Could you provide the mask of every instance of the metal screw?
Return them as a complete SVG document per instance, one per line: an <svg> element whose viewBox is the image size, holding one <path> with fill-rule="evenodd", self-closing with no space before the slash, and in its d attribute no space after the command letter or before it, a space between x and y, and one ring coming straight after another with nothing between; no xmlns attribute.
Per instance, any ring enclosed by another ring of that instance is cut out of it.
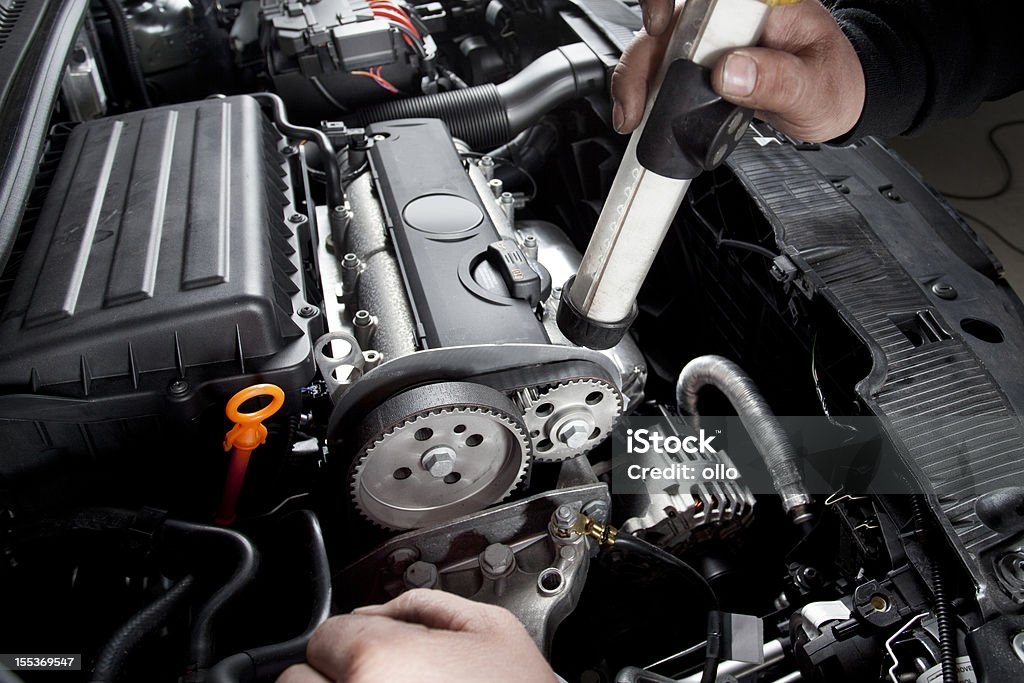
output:
<svg viewBox="0 0 1024 683"><path fill-rule="evenodd" d="M589 439L592 428L583 418L574 418L566 421L559 426L555 435L556 439L568 447L574 449L582 447Z"/></svg>
<svg viewBox="0 0 1024 683"><path fill-rule="evenodd" d="M393 575L402 575L407 568L418 560L420 555L417 549L409 547L402 547L394 550L388 555L385 561L385 565L389 573Z"/></svg>
<svg viewBox="0 0 1024 683"><path fill-rule="evenodd" d="M496 578L505 576L513 571L515 567L516 560L514 552L509 546L502 544L492 544L487 547L479 557L480 568L485 575L492 578Z"/></svg>
<svg viewBox="0 0 1024 683"><path fill-rule="evenodd" d="M170 384L169 391L172 395L179 396L183 395L189 391L189 383L184 380L176 380Z"/></svg>
<svg viewBox="0 0 1024 683"><path fill-rule="evenodd" d="M374 140L380 142L378 141L383 141L387 139L387 136L386 136L382 134L377 134L373 136Z"/></svg>
<svg viewBox="0 0 1024 683"><path fill-rule="evenodd" d="M437 567L433 564L421 561L417 561L407 567L403 576L403 581L408 589L419 588L433 588L437 585L439 577Z"/></svg>
<svg viewBox="0 0 1024 683"><path fill-rule="evenodd" d="M312 318L317 314L318 310L316 307L307 304L299 308L298 313L301 317L306 318Z"/></svg>
<svg viewBox="0 0 1024 683"><path fill-rule="evenodd" d="M288 220L292 223L299 224L303 223L307 220L306 216L297 213L291 215Z"/></svg>
<svg viewBox="0 0 1024 683"><path fill-rule="evenodd" d="M293 155L297 153L297 148L289 145L282 148L282 152L285 156L289 156Z"/></svg>
<svg viewBox="0 0 1024 683"><path fill-rule="evenodd" d="M435 478L443 478L450 474L454 471L456 459L456 452L451 448L447 446L436 446L427 450L421 457L421 466Z"/></svg>
<svg viewBox="0 0 1024 683"><path fill-rule="evenodd" d="M950 283L940 282L932 285L932 290L935 295L945 300L955 300L958 296L958 292Z"/></svg>
<svg viewBox="0 0 1024 683"><path fill-rule="evenodd" d="M598 500L586 502L582 509L582 513L600 523L606 523L609 510L609 505L604 501Z"/></svg>
<svg viewBox="0 0 1024 683"><path fill-rule="evenodd" d="M892 190L887 190L884 195L888 199L895 202L902 202L902 197L896 191Z"/></svg>
<svg viewBox="0 0 1024 683"><path fill-rule="evenodd" d="M573 508L567 505L561 505L556 510L553 516L553 520L556 527L561 530L567 530L573 527L577 520L577 513Z"/></svg>

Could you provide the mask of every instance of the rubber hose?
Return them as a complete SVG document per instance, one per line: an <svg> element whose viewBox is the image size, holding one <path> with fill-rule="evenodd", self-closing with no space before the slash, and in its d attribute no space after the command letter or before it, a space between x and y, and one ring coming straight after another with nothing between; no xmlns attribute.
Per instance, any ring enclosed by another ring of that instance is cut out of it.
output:
<svg viewBox="0 0 1024 683"><path fill-rule="evenodd" d="M941 683L958 683L957 660L958 651L953 609L945 585L945 577L938 562L927 560L932 584L932 589L939 644L939 663L941 667ZM922 496L913 496L912 507L916 530L923 543L928 543L931 539L925 510L927 500Z"/></svg>
<svg viewBox="0 0 1024 683"><path fill-rule="evenodd" d="M703 356L695 359L685 366L679 376L676 388L677 407L680 412L698 418L698 394L705 386L713 386L723 393L736 411L768 469L783 506L795 524L805 524L812 516L808 509L813 500L805 485L799 465L796 451L775 415L750 377L734 362L718 356Z"/></svg>
<svg viewBox="0 0 1024 683"><path fill-rule="evenodd" d="M331 211L332 231L337 229L334 224L334 220L345 220L347 216L339 215L345 212L336 211L337 207L347 207L347 202L343 186L340 163L331 140L322 130L296 125L290 122L284 102L277 94L261 92L249 95L270 105L273 120L276 126L283 135L311 142L317 146L323 159L324 172L327 176L326 190Z"/></svg>
<svg viewBox="0 0 1024 683"><path fill-rule="evenodd" d="M331 574L326 550L319 522L315 514L307 510L300 510L282 519L293 518L307 536L307 560L309 564L310 584L314 600L307 628L301 635L286 641L252 649L230 656L220 662L209 671L206 679L207 683L250 683L254 681L274 678L290 665L304 661L307 645L314 632L330 616L331 596Z"/></svg>
<svg viewBox="0 0 1024 683"><path fill-rule="evenodd" d="M112 29L122 49L132 83L137 92L140 103L147 108L152 106L145 83L144 72L139 60L138 47L128 21L126 12L120 0L103 0L103 4L109 17Z"/></svg>
<svg viewBox="0 0 1024 683"><path fill-rule="evenodd" d="M180 535L183 540L191 541L199 539L205 542L229 548L237 557L235 569L228 579L201 608L195 620L189 642L189 662L198 669L208 668L213 662L213 623L222 610L234 600L248 586L255 576L258 565L258 555L251 541L237 532L228 529L175 520L168 520L163 524L166 532Z"/></svg>
<svg viewBox="0 0 1024 683"><path fill-rule="evenodd" d="M585 43L576 43L555 49L536 59L516 75L499 85L485 84L451 92L439 93L393 101L359 110L353 119L356 125L366 126L373 122L406 118L439 118L446 122L453 136L464 141L473 149L484 150L501 145L536 122L545 114L565 102L603 92L607 84L607 70L600 58Z"/></svg>
<svg viewBox="0 0 1024 683"><path fill-rule="evenodd" d="M364 126L380 121L409 118L439 118L447 124L453 136L464 141L473 149L488 148L502 144L514 135L509 123L507 110L496 85L486 84L458 90L392 101L362 109L356 114L358 125Z"/></svg>
<svg viewBox="0 0 1024 683"><path fill-rule="evenodd" d="M112 683L116 681L124 662L137 645L150 634L164 625L169 617L191 590L194 584L194 576L186 575L155 600L133 616L117 630L101 651L94 666L92 679L94 683Z"/></svg>

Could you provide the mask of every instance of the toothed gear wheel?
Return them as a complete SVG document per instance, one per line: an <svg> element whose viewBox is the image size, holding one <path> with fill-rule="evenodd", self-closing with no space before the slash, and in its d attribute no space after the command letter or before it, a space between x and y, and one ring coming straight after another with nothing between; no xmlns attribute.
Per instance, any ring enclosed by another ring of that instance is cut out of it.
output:
<svg viewBox="0 0 1024 683"><path fill-rule="evenodd" d="M473 383L453 382L421 386L391 398L367 416L360 431L362 445L350 471L350 491L358 510L372 522L389 529L411 529L439 524L483 509L507 498L525 477L530 463L530 441L514 404L497 390Z"/></svg>
<svg viewBox="0 0 1024 683"><path fill-rule="evenodd" d="M529 389L519 393L517 398L534 447L534 460L540 462L560 462L586 453L606 439L623 409L622 395L611 383L594 377L566 381L538 389Z"/></svg>

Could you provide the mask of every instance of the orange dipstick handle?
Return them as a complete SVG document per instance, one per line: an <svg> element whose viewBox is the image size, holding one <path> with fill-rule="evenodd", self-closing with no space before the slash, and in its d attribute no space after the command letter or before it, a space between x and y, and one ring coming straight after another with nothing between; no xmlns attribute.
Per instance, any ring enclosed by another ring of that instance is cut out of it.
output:
<svg viewBox="0 0 1024 683"><path fill-rule="evenodd" d="M214 520L216 524L224 526L232 524L236 518L236 509L251 454L258 446L264 443L267 437L267 428L261 423L276 413L284 404L284 391L277 386L270 384L257 384L241 390L230 399L226 407L226 415L235 424L226 435L223 449L232 453L219 512ZM239 412L241 405L247 401L260 396L267 396L272 399L268 405L252 413Z"/></svg>

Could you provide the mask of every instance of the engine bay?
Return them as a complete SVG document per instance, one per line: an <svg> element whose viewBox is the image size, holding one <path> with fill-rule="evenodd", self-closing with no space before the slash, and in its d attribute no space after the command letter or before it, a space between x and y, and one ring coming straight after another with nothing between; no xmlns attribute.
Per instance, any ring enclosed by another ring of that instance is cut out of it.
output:
<svg viewBox="0 0 1024 683"><path fill-rule="evenodd" d="M510 609L565 682L700 681L710 613L724 615L717 681L941 682L942 660L954 660L964 682L1024 680L1024 309L991 252L956 212L883 142L870 138L839 146L801 144L755 120L725 164L695 180L642 289L631 333L606 350L570 343L556 321L565 286L577 272L627 143L610 125L609 81L620 53L643 23L633 0L0 0L0 116L12 156L4 163L0 259L0 651L78 653L78 672L17 671L24 680L271 681L303 656L311 634L326 618L426 587ZM831 453L796 435L788 416L813 421L837 444L876 429L889 487L833 465L820 481L808 473ZM635 491L617 487L620 466L718 466L735 473L692 487L654 483ZM624 440L645 424L667 424L686 453L625 461ZM744 437L713 431L714 416L738 417ZM680 582L680 563L700 578Z"/></svg>

